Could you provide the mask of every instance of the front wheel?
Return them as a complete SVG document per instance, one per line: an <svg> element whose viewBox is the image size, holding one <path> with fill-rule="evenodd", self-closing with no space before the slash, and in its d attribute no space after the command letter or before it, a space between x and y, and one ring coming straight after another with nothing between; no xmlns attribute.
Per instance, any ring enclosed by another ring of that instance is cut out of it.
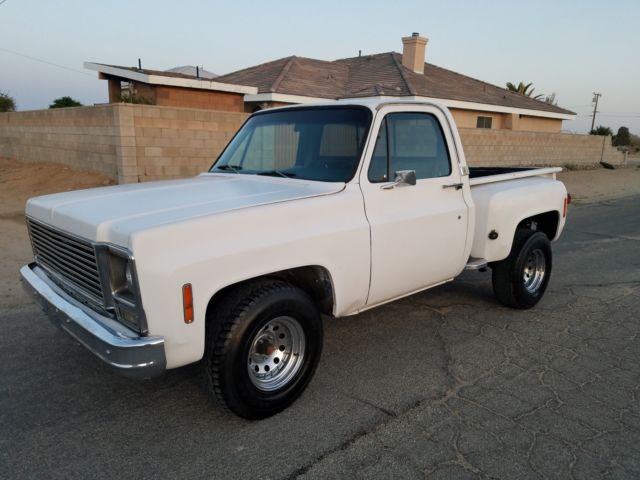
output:
<svg viewBox="0 0 640 480"><path fill-rule="evenodd" d="M206 388L221 404L241 417L255 419L268 417L286 408L302 393L313 376L321 354L323 335L322 322L316 306L305 292L294 286L283 281L266 279L250 282L230 293L213 309L208 319L205 353L202 364Z"/></svg>
<svg viewBox="0 0 640 480"><path fill-rule="evenodd" d="M524 309L531 308L540 301L547 287L550 278L552 266L552 256L550 243L548 238L544 233L527 230L517 230L511 251L507 258L494 264L492 270L492 280L494 292L498 300L505 305L513 308Z"/></svg>

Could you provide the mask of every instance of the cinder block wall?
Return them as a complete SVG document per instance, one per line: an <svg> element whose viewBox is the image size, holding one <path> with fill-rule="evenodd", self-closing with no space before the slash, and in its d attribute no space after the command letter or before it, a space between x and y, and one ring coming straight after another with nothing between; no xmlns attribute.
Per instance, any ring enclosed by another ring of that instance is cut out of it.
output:
<svg viewBox="0 0 640 480"><path fill-rule="evenodd" d="M22 112L0 113L0 155L27 162L54 162L81 169L103 173L123 183L185 177L197 174L207 169L248 116L246 113L163 106L120 104L99 106ZM600 136L461 128L460 132L468 163L473 166L570 165L589 167L598 164L601 160L618 165L624 162L623 154L611 146L611 138Z"/></svg>
<svg viewBox="0 0 640 480"><path fill-rule="evenodd" d="M59 163L79 169L96 171L117 179L116 147L119 137L112 106L97 106L20 112L0 113L0 155L26 162L46 162Z"/></svg>
<svg viewBox="0 0 640 480"><path fill-rule="evenodd" d="M611 145L611 137L573 134L531 132L485 129L473 129L461 128L460 134L468 164L474 166L562 166L568 165L586 167L596 165L602 160L618 166L624 162L624 154Z"/></svg>
<svg viewBox="0 0 640 480"><path fill-rule="evenodd" d="M244 113L168 107L153 107L141 105L131 106L134 129L138 177L139 181L186 177L198 174L208 169L248 116Z"/></svg>
<svg viewBox="0 0 640 480"><path fill-rule="evenodd" d="M0 113L0 155L26 162L43 162L58 163L79 169L100 172L124 183L191 176L206 170L245 120L249 114L237 112L223 112L184 108L123 104L20 112Z"/></svg>

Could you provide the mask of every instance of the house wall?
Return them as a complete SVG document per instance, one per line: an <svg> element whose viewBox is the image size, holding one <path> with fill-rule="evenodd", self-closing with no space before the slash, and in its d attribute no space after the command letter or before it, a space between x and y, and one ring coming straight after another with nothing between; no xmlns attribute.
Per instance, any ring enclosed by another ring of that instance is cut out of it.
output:
<svg viewBox="0 0 640 480"><path fill-rule="evenodd" d="M528 116L519 116L518 125L514 130L520 131L539 132L560 133L562 126L562 120L558 119L552 119L540 117Z"/></svg>
<svg viewBox="0 0 640 480"><path fill-rule="evenodd" d="M502 129L503 114L493 112L475 111L451 108L450 110L458 128L476 128L478 116L488 117L492 117L492 129Z"/></svg>
<svg viewBox="0 0 640 480"><path fill-rule="evenodd" d="M121 103L121 81L128 81L135 97L141 104L189 108L197 108L220 111L241 112L245 111L244 95L237 93L178 87L173 86L149 84L110 76L104 76L108 81L109 103Z"/></svg>
<svg viewBox="0 0 640 480"><path fill-rule="evenodd" d="M601 160L616 165L624 164L624 154L611 145L611 137L557 133L527 132L518 131L460 128L460 134L468 164L472 166L569 166L587 167L597 165Z"/></svg>
<svg viewBox="0 0 640 480"><path fill-rule="evenodd" d="M450 110L459 128L476 128L478 116L492 117L492 129L502 129L518 131L545 132L556 133L561 132L562 120L547 118L504 113L480 111L451 108Z"/></svg>
<svg viewBox="0 0 640 480"><path fill-rule="evenodd" d="M204 109L233 112L244 112L244 95L236 93L205 90L158 85L153 87L156 92L156 105L163 106Z"/></svg>

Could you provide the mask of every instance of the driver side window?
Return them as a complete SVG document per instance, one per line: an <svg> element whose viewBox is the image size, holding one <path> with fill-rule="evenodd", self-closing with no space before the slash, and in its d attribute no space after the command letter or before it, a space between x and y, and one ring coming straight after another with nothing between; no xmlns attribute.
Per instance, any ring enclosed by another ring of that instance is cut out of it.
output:
<svg viewBox="0 0 640 480"><path fill-rule="evenodd" d="M368 172L368 178L373 183L392 181L395 177L395 172L402 170L415 170L417 179L435 178L451 175L451 165L447 146L442 129L437 119L432 114L419 112L389 113L384 119L380 127L378 136Z"/></svg>

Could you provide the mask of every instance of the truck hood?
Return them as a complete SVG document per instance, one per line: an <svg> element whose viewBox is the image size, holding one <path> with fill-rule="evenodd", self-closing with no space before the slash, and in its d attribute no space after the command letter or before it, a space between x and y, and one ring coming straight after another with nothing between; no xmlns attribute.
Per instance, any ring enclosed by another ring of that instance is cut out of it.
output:
<svg viewBox="0 0 640 480"><path fill-rule="evenodd" d="M203 174L190 179L121 185L61 193L32 198L27 202L26 214L45 223L89 240L108 242L128 247L130 235L136 231L152 228L156 226L188 220L197 217L225 213L234 210L340 192L345 187L345 183L332 183L238 174Z"/></svg>

